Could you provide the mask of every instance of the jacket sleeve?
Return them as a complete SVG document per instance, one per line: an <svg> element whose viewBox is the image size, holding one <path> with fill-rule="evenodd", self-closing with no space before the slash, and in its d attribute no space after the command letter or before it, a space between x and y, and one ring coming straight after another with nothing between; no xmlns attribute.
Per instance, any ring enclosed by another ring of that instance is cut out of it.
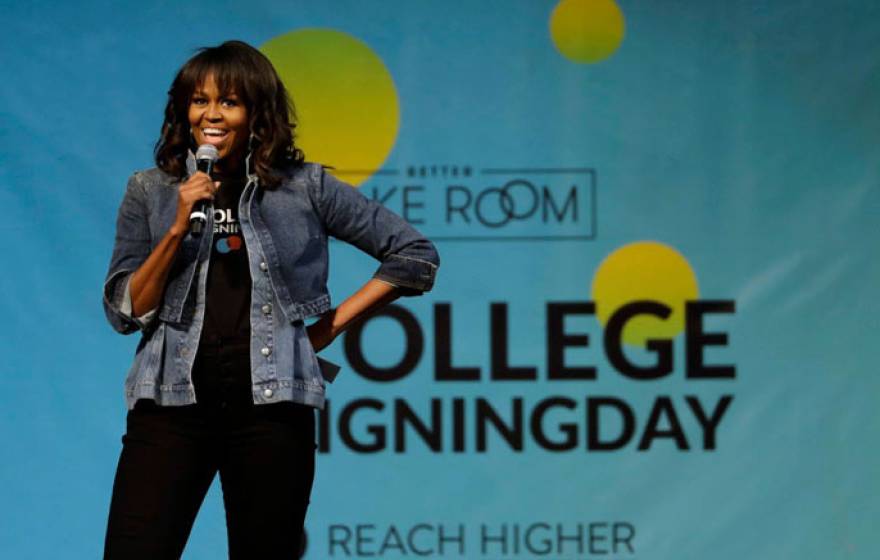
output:
<svg viewBox="0 0 880 560"><path fill-rule="evenodd" d="M151 249L151 237L149 229L145 192L139 174L135 173L130 178L117 216L115 241L108 272L106 276L103 291L103 305L106 317L113 328L123 334L129 334L139 330L147 330L153 326L157 314L155 310L137 317L133 316L129 285L130 277L149 256Z"/></svg>
<svg viewBox="0 0 880 560"><path fill-rule="evenodd" d="M321 169L314 199L316 209L329 234L353 245L382 262L372 277L396 285L404 296L420 295L432 288L439 264L439 256L434 245L404 219L378 202L366 197L356 188L343 182Z"/></svg>

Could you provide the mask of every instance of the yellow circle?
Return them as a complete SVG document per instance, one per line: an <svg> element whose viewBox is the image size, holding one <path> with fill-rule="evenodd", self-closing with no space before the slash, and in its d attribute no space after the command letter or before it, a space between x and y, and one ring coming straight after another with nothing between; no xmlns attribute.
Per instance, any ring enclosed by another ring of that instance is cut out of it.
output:
<svg viewBox="0 0 880 560"><path fill-rule="evenodd" d="M362 184L385 162L396 141L400 121L398 95L391 75L382 61L366 43L346 33L331 29L307 28L289 32L269 40L260 47L272 62L294 100L299 124L297 131L297 145L303 149L308 160L335 167L334 173L355 186Z"/></svg>
<svg viewBox="0 0 880 560"><path fill-rule="evenodd" d="M619 47L624 37L624 16L614 0L561 0L553 10L550 20L550 31L553 42L561 54L572 61L580 63L593 63L598 62L612 55Z"/></svg>
<svg viewBox="0 0 880 560"><path fill-rule="evenodd" d="M683 331L685 320L684 310L686 300L696 300L699 294L696 276L685 257L668 245L653 241L639 241L620 247L607 256L600 264L595 273L592 281L591 296L596 305L596 316L604 328L611 315L623 305L638 300L650 300L660 302L672 308L670 316L665 319L649 316L637 316L629 321L623 331L623 341L629 345L644 346L647 339L670 339Z"/></svg>

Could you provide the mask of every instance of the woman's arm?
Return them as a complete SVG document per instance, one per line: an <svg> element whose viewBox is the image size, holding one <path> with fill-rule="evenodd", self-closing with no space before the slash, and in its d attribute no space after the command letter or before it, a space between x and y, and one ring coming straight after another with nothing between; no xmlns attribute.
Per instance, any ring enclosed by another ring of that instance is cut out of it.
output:
<svg viewBox="0 0 880 560"><path fill-rule="evenodd" d="M368 198L356 188L337 179L322 169L310 186L315 208L328 234L355 246L382 262L372 277L398 286L400 296L416 296L428 291L432 288L439 263L439 256L432 242L401 217L374 200Z"/></svg>
<svg viewBox="0 0 880 560"><path fill-rule="evenodd" d="M174 223L154 248L150 228L150 214L146 189L148 183L142 173L136 172L130 177L117 215L116 234L113 250L103 289L103 307L108 320L115 330L123 334L130 334L139 330L146 331L154 321L154 309L159 306L167 277L175 255L189 226L189 214L195 201L202 198L211 198L217 187L205 173L196 173L179 187L177 213Z"/></svg>
<svg viewBox="0 0 880 560"><path fill-rule="evenodd" d="M338 180L321 169L319 175L311 185L315 208L329 234L353 245L382 262L371 279L339 306L323 315L316 323L307 327L308 335L316 351L325 347L343 331L399 297L419 295L431 289L440 259L433 244L401 217L395 214L376 201L369 199L355 188Z"/></svg>
<svg viewBox="0 0 880 560"><path fill-rule="evenodd" d="M175 221L141 266L130 276L129 289L131 301L131 311L134 316L139 316L156 308L161 300L167 278L182 240L189 229L189 216L196 201L202 199L212 199L220 183L211 181L208 175L198 171L179 187L178 206Z"/></svg>
<svg viewBox="0 0 880 560"><path fill-rule="evenodd" d="M147 259L131 276L129 280L129 291L131 303L131 313L135 316L141 316L157 307L161 299L168 274L185 233L178 228L172 227L153 250Z"/></svg>
<svg viewBox="0 0 880 560"><path fill-rule="evenodd" d="M315 323L307 327L308 336L316 352L326 347L340 334L348 328L401 296L399 288L383 280L372 278L356 292L337 307L327 312Z"/></svg>

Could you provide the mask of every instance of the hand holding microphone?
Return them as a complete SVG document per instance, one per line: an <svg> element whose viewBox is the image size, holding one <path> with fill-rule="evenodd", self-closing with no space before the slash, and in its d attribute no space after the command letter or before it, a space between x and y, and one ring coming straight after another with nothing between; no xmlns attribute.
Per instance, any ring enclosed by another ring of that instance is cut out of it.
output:
<svg viewBox="0 0 880 560"><path fill-rule="evenodd" d="M209 161L200 161L197 155L197 166L199 170L179 186L178 196L177 215L173 228L178 234L183 235L196 223L202 222L198 226L199 232L193 235L200 235L207 222L207 200L213 199L215 193L219 186L219 182L213 182L208 172L212 171L214 161L216 157L216 148L209 145L208 149L202 150L203 145L196 154L204 155L201 159ZM214 159L210 156L213 149Z"/></svg>
<svg viewBox="0 0 880 560"><path fill-rule="evenodd" d="M215 146L210 144L203 144L199 146L195 156L197 167L197 171L206 174L209 180L215 163L219 157L219 153ZM194 236L200 236L207 223L207 209L208 203L205 197L200 197L194 203L189 217L190 225L190 230ZM208 198L212 198L217 186L212 183L210 184L216 188L211 188L209 194ZM198 174L194 174L191 180Z"/></svg>

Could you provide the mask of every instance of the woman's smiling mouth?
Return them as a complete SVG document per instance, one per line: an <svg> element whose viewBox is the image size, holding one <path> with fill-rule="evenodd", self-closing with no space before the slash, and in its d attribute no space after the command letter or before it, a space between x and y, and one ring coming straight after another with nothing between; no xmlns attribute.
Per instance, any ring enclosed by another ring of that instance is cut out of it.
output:
<svg viewBox="0 0 880 560"><path fill-rule="evenodd" d="M228 135L228 131L223 129L212 127L206 127L201 129L202 134L205 138L208 143L213 144L218 144L222 142Z"/></svg>

